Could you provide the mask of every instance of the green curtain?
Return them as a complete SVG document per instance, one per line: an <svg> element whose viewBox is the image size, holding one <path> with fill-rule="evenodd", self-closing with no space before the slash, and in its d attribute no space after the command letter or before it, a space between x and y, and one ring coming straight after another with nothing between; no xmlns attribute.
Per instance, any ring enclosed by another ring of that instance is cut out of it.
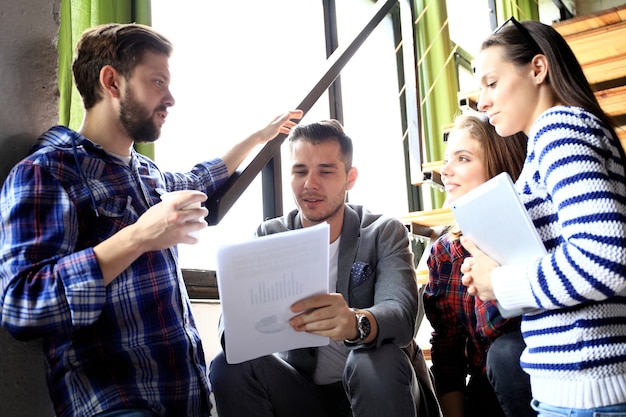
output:
<svg viewBox="0 0 626 417"><path fill-rule="evenodd" d="M59 124L67 126L73 129L78 129L82 122L84 112L81 98L73 82L71 67L75 45L83 31L92 26L105 23L128 23L132 22L151 25L151 5L150 0L61 0L61 22L59 31L58 52L59 56L58 69L58 83L60 96L59 105ZM136 150L152 158L154 154L153 144L136 144Z"/></svg>
<svg viewBox="0 0 626 417"><path fill-rule="evenodd" d="M422 132L426 148L426 160L431 162L443 159L445 147L443 140L442 127L453 122L454 118L459 112L457 101L458 82L454 58L454 50L449 36L446 0L414 0L416 41L416 51L420 101L419 110L422 116ZM432 187L432 200L435 207L441 207L445 199L444 193Z"/></svg>
<svg viewBox="0 0 626 417"><path fill-rule="evenodd" d="M413 0L416 17L415 25L416 37L416 51L420 100L419 110L421 114L422 126L422 133L425 143L426 160L431 162L443 159L445 145L442 139L442 127L451 123L460 112L457 100L458 80L454 57L457 47L451 42L448 27L447 7L445 0ZM537 0L496 0L496 15L499 23L513 16L520 20L539 20L539 10ZM434 207L441 207L445 199L445 193L433 188L431 194Z"/></svg>
<svg viewBox="0 0 626 417"><path fill-rule="evenodd" d="M519 20L532 20L539 21L539 9L537 0L496 0L496 13L498 24L499 24L512 16Z"/></svg>

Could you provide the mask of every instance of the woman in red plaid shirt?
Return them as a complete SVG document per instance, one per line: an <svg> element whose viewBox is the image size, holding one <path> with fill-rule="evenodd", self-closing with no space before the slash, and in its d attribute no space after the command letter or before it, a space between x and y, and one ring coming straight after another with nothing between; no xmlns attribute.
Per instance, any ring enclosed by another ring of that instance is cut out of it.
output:
<svg viewBox="0 0 626 417"><path fill-rule="evenodd" d="M501 316L494 302L485 302L467 293L467 288L462 282L460 268L465 257L469 255L459 242L460 232L457 226L452 226L434 244L428 261L429 281L424 294L424 303L427 317L433 326L432 340L432 366L437 392L445 417L498 416L525 416L536 415L530 407L531 394L528 376L520 369L519 357L524 345L519 330L520 318L506 319ZM514 180L519 176L525 157L527 137L523 134L507 138L500 137L486 119L468 114L459 117L449 135L444 165L440 171L447 195L448 204L503 171L508 172ZM490 347L492 351L488 358Z"/></svg>

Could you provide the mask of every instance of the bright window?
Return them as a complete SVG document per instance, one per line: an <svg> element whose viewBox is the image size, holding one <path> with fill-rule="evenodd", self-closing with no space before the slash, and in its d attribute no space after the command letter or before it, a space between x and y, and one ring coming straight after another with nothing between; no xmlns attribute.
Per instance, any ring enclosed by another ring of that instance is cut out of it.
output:
<svg viewBox="0 0 626 417"><path fill-rule="evenodd" d="M196 162L218 156L236 142L267 123L276 115L297 105L320 77L325 67L322 2L318 0L291 0L219 2L190 1L174 6L170 0L152 0L152 25L174 42L175 52L171 59L172 89L176 102L164 127L162 138L156 143L155 160L165 170L186 171ZM388 17L374 32L345 68L341 75L345 128L355 145L354 164L361 174L349 196L351 202L362 204L374 211L399 216L408 210L396 63L391 21ZM215 269L213 255L218 244L251 236L262 219L261 186L258 178L219 224L202 232L199 245L180 245L181 265L186 268ZM336 3L340 44L348 42L371 14L374 3L367 0L343 0ZM284 213L294 208L289 181L288 155L283 153ZM304 123L329 117L328 100L324 95L305 118Z"/></svg>

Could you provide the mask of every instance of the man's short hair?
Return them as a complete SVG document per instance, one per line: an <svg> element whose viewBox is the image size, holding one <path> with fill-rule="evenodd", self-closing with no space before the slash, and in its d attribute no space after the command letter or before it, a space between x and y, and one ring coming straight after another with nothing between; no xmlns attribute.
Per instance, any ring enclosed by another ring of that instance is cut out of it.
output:
<svg viewBox="0 0 626 417"><path fill-rule="evenodd" d="M353 144L351 138L346 135L340 122L334 119L329 119L307 124L300 124L293 128L288 138L290 149L292 149L294 142L301 140L316 144L331 141L336 141L340 144L340 149L346 172L352 167L353 151Z"/></svg>
<svg viewBox="0 0 626 417"><path fill-rule="evenodd" d="M163 54L169 57L173 48L170 41L148 26L137 24L104 24L86 30L82 35L76 46L74 61L72 67L75 82L78 90L81 95L85 109L91 109L102 97L102 92L99 85L100 70L106 65L110 65L126 78L130 78L136 66L142 62L144 52L149 51L159 54Z"/></svg>

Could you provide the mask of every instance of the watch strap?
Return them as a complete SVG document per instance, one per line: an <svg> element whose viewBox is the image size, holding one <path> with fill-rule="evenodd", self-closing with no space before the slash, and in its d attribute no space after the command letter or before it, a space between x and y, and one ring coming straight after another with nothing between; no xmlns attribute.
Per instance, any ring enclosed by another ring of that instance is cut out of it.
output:
<svg viewBox="0 0 626 417"><path fill-rule="evenodd" d="M346 338L345 342L351 344L357 344L361 342L367 338L370 334L371 328L368 317L357 309L355 308L349 308L355 314L356 320L356 326L358 334L357 338L351 340Z"/></svg>

